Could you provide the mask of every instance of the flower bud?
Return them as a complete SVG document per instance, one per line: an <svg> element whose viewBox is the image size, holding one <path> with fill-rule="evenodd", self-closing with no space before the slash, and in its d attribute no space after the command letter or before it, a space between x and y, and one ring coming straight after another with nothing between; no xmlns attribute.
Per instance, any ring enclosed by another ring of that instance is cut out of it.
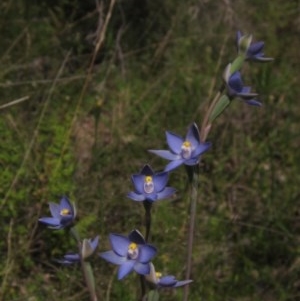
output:
<svg viewBox="0 0 300 301"><path fill-rule="evenodd" d="M99 236L98 236L93 239L94 240L90 239L83 239L82 243L81 252L82 259L85 260L95 253L96 249L98 245L99 240Z"/></svg>
<svg viewBox="0 0 300 301"><path fill-rule="evenodd" d="M238 54L240 55L247 56L247 53L249 48L252 41L252 35L242 35L238 40Z"/></svg>

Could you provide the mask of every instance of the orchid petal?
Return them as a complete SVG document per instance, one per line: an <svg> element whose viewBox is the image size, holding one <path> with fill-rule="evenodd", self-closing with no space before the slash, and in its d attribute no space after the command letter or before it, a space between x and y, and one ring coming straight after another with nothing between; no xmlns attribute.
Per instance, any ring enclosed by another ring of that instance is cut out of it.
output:
<svg viewBox="0 0 300 301"><path fill-rule="evenodd" d="M157 174L153 176L153 182L155 191L158 192L162 191L166 186L168 181L168 173L166 172L160 172L162 173L157 173Z"/></svg>
<svg viewBox="0 0 300 301"><path fill-rule="evenodd" d="M64 259L71 262L79 262L80 260L80 255L75 253L72 253L64 255Z"/></svg>
<svg viewBox="0 0 300 301"><path fill-rule="evenodd" d="M246 99L246 100L251 99L259 95L256 93L238 93L235 95L241 98Z"/></svg>
<svg viewBox="0 0 300 301"><path fill-rule="evenodd" d="M135 243L138 244L144 245L146 243L144 238L142 234L139 231L135 229L136 230L131 231L131 232L128 237L130 241Z"/></svg>
<svg viewBox="0 0 300 301"><path fill-rule="evenodd" d="M184 286L194 281L192 280L184 280L182 281L177 281L177 283L172 287L177 287Z"/></svg>
<svg viewBox="0 0 300 301"><path fill-rule="evenodd" d="M128 251L128 249L130 242L128 238L122 235L114 234L110 234L109 237L112 248L115 253L120 256L126 256Z"/></svg>
<svg viewBox="0 0 300 301"><path fill-rule="evenodd" d="M147 165L144 166L141 171L140 174L148 176L152 176L154 173L154 172L151 167L151 166L147 164Z"/></svg>
<svg viewBox="0 0 300 301"><path fill-rule="evenodd" d="M148 201L153 202L157 200L157 193L154 192L149 194L147 194L149 193L145 194L145 200Z"/></svg>
<svg viewBox="0 0 300 301"><path fill-rule="evenodd" d="M135 188L138 193L143 194L144 192L144 175L138 174L133 174L131 178Z"/></svg>
<svg viewBox="0 0 300 301"><path fill-rule="evenodd" d="M154 257L157 252L157 250L154 246L150 245L141 245L139 249L139 262L143 263L147 263Z"/></svg>
<svg viewBox="0 0 300 301"><path fill-rule="evenodd" d="M251 58L251 59L255 61L264 63L265 62L269 62L274 60L274 58L264 57L263 58L263 54L259 54L261 55L256 55Z"/></svg>
<svg viewBox="0 0 300 301"><path fill-rule="evenodd" d="M261 52L264 46L264 42L260 41L258 42L256 42L251 45L250 46L247 53L249 55L247 56L252 56L258 54L256 53Z"/></svg>
<svg viewBox="0 0 300 301"><path fill-rule="evenodd" d="M176 160L180 158L181 158L181 156L177 154L174 154L167 150L148 150L149 152L157 155L165 159L170 160Z"/></svg>
<svg viewBox="0 0 300 301"><path fill-rule="evenodd" d="M61 226L60 224L60 220L56 218L48 217L41 217L43 218L39 218L39 221L49 226L53 227L57 227Z"/></svg>
<svg viewBox="0 0 300 301"><path fill-rule="evenodd" d="M157 194L157 200L163 199L173 196L176 191L177 190L171 187L166 187L166 188Z"/></svg>
<svg viewBox="0 0 300 301"><path fill-rule="evenodd" d="M189 128L188 132L186 136L186 140L190 142L193 148L193 149L197 147L200 142L200 137L198 128L196 124L197 123L193 123Z"/></svg>
<svg viewBox="0 0 300 301"><path fill-rule="evenodd" d="M181 152L181 148L184 141L183 138L171 132L166 131L166 137L168 145L171 151L176 154L180 154Z"/></svg>
<svg viewBox="0 0 300 301"><path fill-rule="evenodd" d="M259 107L262 106L261 102L258 101L254 99L249 99L251 100L247 100L246 102L248 105L255 106Z"/></svg>
<svg viewBox="0 0 300 301"><path fill-rule="evenodd" d="M90 245L93 251L95 251L99 243L99 236L97 236L92 240L90 240Z"/></svg>
<svg viewBox="0 0 300 301"><path fill-rule="evenodd" d="M120 280L122 279L131 272L135 264L135 261L133 260L127 260L129 261L125 261L120 267L118 271L118 279Z"/></svg>
<svg viewBox="0 0 300 301"><path fill-rule="evenodd" d="M61 225L66 226L68 225L73 221L74 217L75 216L68 214L70 215L65 215L60 217L60 221Z"/></svg>
<svg viewBox="0 0 300 301"><path fill-rule="evenodd" d="M69 209L72 213L73 215L73 207L68 198L64 196L64 198L63 196L60 202L60 208L63 209Z"/></svg>
<svg viewBox="0 0 300 301"><path fill-rule="evenodd" d="M138 194L134 192L129 192L127 195L127 197L133 200L134 201L143 201L145 200L145 196L142 194Z"/></svg>
<svg viewBox="0 0 300 301"><path fill-rule="evenodd" d="M211 143L210 142L207 142L199 144L197 148L193 151L192 156L193 157L197 157L201 155L201 154L205 152L211 147Z"/></svg>
<svg viewBox="0 0 300 301"><path fill-rule="evenodd" d="M116 254L114 251L110 250L105 252L99 253L99 256L103 259L109 262L110 263L117 265L121 265L122 264L126 261L126 257L122 257Z"/></svg>
<svg viewBox="0 0 300 301"><path fill-rule="evenodd" d="M244 86L242 89L241 93L250 93L251 89L251 87L249 86Z"/></svg>
<svg viewBox="0 0 300 301"><path fill-rule="evenodd" d="M168 163L164 170L165 171L169 172L173 170L185 162L185 159L181 159L177 160L171 161L169 164Z"/></svg>
<svg viewBox="0 0 300 301"><path fill-rule="evenodd" d="M60 219L60 211L61 209L59 205L55 203L51 202L49 202L49 207L51 214L54 218Z"/></svg>
<svg viewBox="0 0 300 301"><path fill-rule="evenodd" d="M184 164L189 166L193 166L199 163L200 159L200 156L196 157L195 157L184 162Z"/></svg>
<svg viewBox="0 0 300 301"><path fill-rule="evenodd" d="M165 276L159 279L161 280L158 281L158 285L168 287L170 287L176 284L177 281L174 276L170 275L166 276Z"/></svg>
<svg viewBox="0 0 300 301"><path fill-rule="evenodd" d="M241 91L243 86L243 83L241 79L240 72L236 71L238 72L233 73L229 79L228 85L236 92L237 92L237 93Z"/></svg>
<svg viewBox="0 0 300 301"><path fill-rule="evenodd" d="M148 263L144 263L136 262L136 265L135 263L134 268L135 272L136 272L141 275L148 275L150 272L150 264Z"/></svg>

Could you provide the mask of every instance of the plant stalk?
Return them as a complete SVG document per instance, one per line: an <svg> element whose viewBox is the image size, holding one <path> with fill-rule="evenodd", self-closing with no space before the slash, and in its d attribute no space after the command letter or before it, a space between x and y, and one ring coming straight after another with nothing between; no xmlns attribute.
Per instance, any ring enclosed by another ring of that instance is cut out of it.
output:
<svg viewBox="0 0 300 301"><path fill-rule="evenodd" d="M196 213L198 196L199 182L199 166L201 157L197 165L193 166L192 177L190 181L191 185L190 210L190 216L188 238L188 244L186 264L186 280L190 279L192 262L192 256L194 237L195 227ZM200 142L204 143L211 129L211 125L209 119L210 116L213 110L221 96L224 89L223 84L222 86L215 96L210 105L204 117L200 132ZM188 301L189 289L188 284L184 289L184 294L183 301Z"/></svg>
<svg viewBox="0 0 300 301"><path fill-rule="evenodd" d="M145 241L148 242L151 228L151 211L152 203L147 201L144 201L143 204L144 204L145 212L145 224L146 230Z"/></svg>
<svg viewBox="0 0 300 301"><path fill-rule="evenodd" d="M190 279L192 262L192 254L194 238L195 227L195 223L197 204L198 195L199 181L199 166L198 164L194 166L193 167L192 177L191 184L191 188L190 209L190 218L188 240L187 260L186 263L186 275L185 279ZM184 296L183 300L186 301L188 300L189 288L188 284L184 288Z"/></svg>
<svg viewBox="0 0 300 301"><path fill-rule="evenodd" d="M75 227L71 227L70 231L75 240L76 240L80 257L80 262L82 271L86 285L90 295L90 300L93 301L98 301L98 299L95 290L95 284L93 272L92 268L89 262L85 261L82 256L82 243L80 239L80 237Z"/></svg>
<svg viewBox="0 0 300 301"><path fill-rule="evenodd" d="M145 226L146 230L145 239L146 243L148 242L151 228L151 211L152 203L147 201L144 201L143 203L145 210ZM145 279L143 275L140 276L141 294L141 300L144 300L146 294L146 290Z"/></svg>

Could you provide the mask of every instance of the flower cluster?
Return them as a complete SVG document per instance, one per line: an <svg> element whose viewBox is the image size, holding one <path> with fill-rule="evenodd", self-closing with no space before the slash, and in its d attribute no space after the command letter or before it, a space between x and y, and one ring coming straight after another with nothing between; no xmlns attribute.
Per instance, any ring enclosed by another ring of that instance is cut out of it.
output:
<svg viewBox="0 0 300 301"><path fill-rule="evenodd" d="M246 104L254 106L261 106L261 102L259 102L256 98L259 94L251 92L251 87L247 86L244 86L239 70L240 66L234 66L234 63L229 63L225 69L223 76L224 84L225 82L226 93L230 100L237 98L244 100ZM263 50L264 46L264 42L252 42L252 35L243 35L239 30L237 33L236 40L238 55L243 58L243 60L249 61L264 62L268 62L273 60L273 58L265 57Z"/></svg>
<svg viewBox="0 0 300 301"><path fill-rule="evenodd" d="M237 32L236 43L238 52L237 57L233 62L228 64L223 73L223 86L210 106L204 119L201 129L201 137L196 123L191 123L184 138L168 130L165 134L169 150L149 150L149 152L169 161L162 172L156 172L146 163L140 172L132 175L131 179L134 189L128 193L127 197L136 202L143 202L146 212L145 216L146 222L146 238L137 230L131 231L128 236L114 233L109 234L111 250L99 253L99 257L118 266L118 279L120 280L127 276L130 272L134 271L148 281L157 290L163 288L175 288L185 286L191 283L190 279L179 281L172 275L163 275L155 270L152 260L157 253L156 247L148 243L151 221L151 209L153 203L173 196L176 192L175 188L167 186L170 172L182 165L191 166L196 166L200 163L202 155L210 149L211 143L205 140L211 128L211 122L230 104L232 100L237 98L252 106L261 106L261 102L256 99L258 94L251 91L251 87L245 86L242 80L240 69L245 61L267 62L273 59L265 56L263 50L264 42L252 42L252 36ZM52 217L41 217L39 221L52 229L60 229L69 228L74 236L79 247L77 253L68 253L56 262L67 265L80 262L83 268L87 284L91 292L92 300L96 300L94 280L90 275L90 264L89 260L96 252L99 242L99 237L80 240L75 228L76 208L67 197L62 197L58 204L50 202L49 206ZM197 187L192 186L192 201L197 202ZM192 251L188 257L191 263ZM191 229L189 239L194 234ZM194 219L190 218L191 226ZM191 270L188 266L187 271Z"/></svg>

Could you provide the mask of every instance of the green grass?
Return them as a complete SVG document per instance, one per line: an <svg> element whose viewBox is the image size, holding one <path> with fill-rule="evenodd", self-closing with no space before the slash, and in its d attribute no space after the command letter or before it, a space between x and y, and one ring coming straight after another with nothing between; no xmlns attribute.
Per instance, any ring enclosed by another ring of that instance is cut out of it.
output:
<svg viewBox="0 0 300 301"><path fill-rule="evenodd" d="M130 175L139 171L147 162L160 171L167 162L148 153L148 149L165 149L166 145L164 132L168 129L183 136L193 120L200 125L208 102L220 86L222 70L235 56L234 36L237 29L252 33L255 39L266 41L266 54L277 58L268 65L248 64L243 70L244 81L260 94L264 106L259 109L249 107L236 100L215 123L208 140L212 142L212 149L203 157L197 217L190 300L224 301L297 300L299 288L299 207L299 121L299 28L297 3L276 1L263 4L259 1L237 1L234 6L222 3L190 1L153 1L149 4L117 1L106 34L105 42L97 56L92 72L92 79L82 99L80 95L95 45L89 38L96 30L98 16L94 4L67 1L36 4L24 0L19 2L3 1L0 12L2 45L0 52L0 85L1 105L28 95L28 100L0 111L1 144L0 149L0 218L1 222L0 251L0 300L67 300L90 300L83 285L80 267L61 267L52 260L77 247L64 231L53 232L38 224L38 218L49 214L47 202L58 201L61 195L67 194L77 205L79 231L83 237L101 236L99 251L109 250L108 234L112 232L127 234L134 228L144 231L143 206L126 198L126 193L132 189ZM151 241L160 250L154 262L158 270L184 279L189 207L184 167L170 174L170 186L176 187L178 194L171 200L154 204ZM101 300L136 300L139 293L139 278L133 274L121 281L117 280L115 267L95 257L93 261L97 288ZM161 300L182 300L183 289L162 291Z"/></svg>

